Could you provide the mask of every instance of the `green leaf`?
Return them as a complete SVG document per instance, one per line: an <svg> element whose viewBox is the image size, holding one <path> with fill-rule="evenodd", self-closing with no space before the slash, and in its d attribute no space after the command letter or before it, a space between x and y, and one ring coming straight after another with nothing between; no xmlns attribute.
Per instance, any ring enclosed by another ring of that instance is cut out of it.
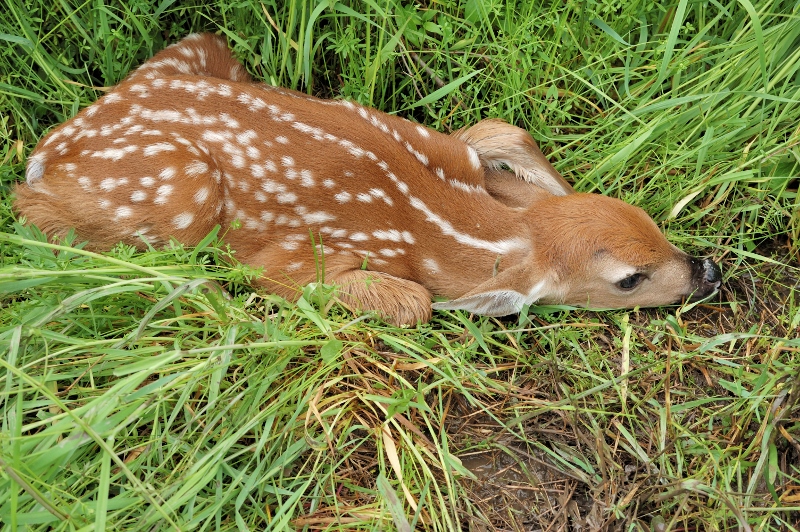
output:
<svg viewBox="0 0 800 532"><path fill-rule="evenodd" d="M437 90L424 97L409 107L408 109L412 109L418 107L429 104L436 101L449 94L465 82L483 71L482 69L480 70L476 70L449 83Z"/></svg>
<svg viewBox="0 0 800 532"><path fill-rule="evenodd" d="M343 342L337 339L332 339L323 345L320 350L320 355L324 362L331 364L333 363L342 351L343 347Z"/></svg>
<svg viewBox="0 0 800 532"><path fill-rule="evenodd" d="M610 27L602 20L598 18L595 18L591 20L591 24L592 23L608 35L614 40L619 43L625 46L629 46L629 43L622 38L615 30Z"/></svg>
<svg viewBox="0 0 800 532"><path fill-rule="evenodd" d="M381 472L377 479L377 489L384 499L387 505L390 514L398 531L403 532L411 532L411 527L405 514L402 501L389 483L385 476Z"/></svg>

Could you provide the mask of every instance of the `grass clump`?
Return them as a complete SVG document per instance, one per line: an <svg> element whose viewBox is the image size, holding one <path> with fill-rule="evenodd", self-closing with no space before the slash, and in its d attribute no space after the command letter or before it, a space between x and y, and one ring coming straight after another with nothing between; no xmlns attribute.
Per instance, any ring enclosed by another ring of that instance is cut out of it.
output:
<svg viewBox="0 0 800 532"><path fill-rule="evenodd" d="M539 4L477 0L415 4L399 2L130 2L119 4L10 0L0 26L0 261L0 521L11 529L216 530L302 529L307 530L565 530L571 528L645 530L794 530L800 527L800 456L797 264L800 95L798 7L789 2L590 2ZM193 31L222 32L256 79L326 97L347 97L449 132L485 117L499 117L531 130L550 159L578 189L616 196L641 206L687 251L711 253L722 262L726 286L712 301L669 308L597 313L544 307L503 321L439 312L430 324L413 329L395 329L335 305L326 286L312 286L296 305L253 291L247 281L256 273L236 264L214 233L194 250L175 245L141 254L120 246L106 255L87 252L73 239L54 245L11 213L11 185L23 178L25 157L49 127L69 118L159 49Z"/></svg>

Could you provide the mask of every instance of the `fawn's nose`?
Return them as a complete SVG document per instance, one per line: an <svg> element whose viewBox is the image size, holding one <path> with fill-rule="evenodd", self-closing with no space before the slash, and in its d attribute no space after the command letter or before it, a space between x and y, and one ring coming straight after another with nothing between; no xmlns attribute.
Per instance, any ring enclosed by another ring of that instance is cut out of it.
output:
<svg viewBox="0 0 800 532"><path fill-rule="evenodd" d="M691 257L689 260L692 270L692 283L695 289L692 299L699 299L707 296L718 290L721 285L722 275L719 267L712 259L700 259Z"/></svg>

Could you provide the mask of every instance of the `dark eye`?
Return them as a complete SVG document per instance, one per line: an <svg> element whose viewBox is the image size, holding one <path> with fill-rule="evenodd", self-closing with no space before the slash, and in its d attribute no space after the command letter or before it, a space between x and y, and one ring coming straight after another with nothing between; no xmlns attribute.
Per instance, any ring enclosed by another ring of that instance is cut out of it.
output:
<svg viewBox="0 0 800 532"><path fill-rule="evenodd" d="M640 284L643 279L644 279L644 275L640 273L635 273L623 279L617 283L617 287L623 290L631 290Z"/></svg>

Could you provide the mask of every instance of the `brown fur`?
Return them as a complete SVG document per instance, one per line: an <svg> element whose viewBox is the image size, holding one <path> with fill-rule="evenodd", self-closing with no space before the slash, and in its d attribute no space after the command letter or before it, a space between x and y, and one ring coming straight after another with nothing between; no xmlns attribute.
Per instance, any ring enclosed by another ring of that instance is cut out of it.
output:
<svg viewBox="0 0 800 532"><path fill-rule="evenodd" d="M141 248L166 244L171 237L195 245L219 223L239 261L264 269L259 284L288 298L296 297L300 286L317 279L323 256L326 281L341 285L341 298L354 307L376 311L396 323L410 325L431 318L431 295L451 300L436 308L460 308L492 315L508 314L535 300L604 306L664 304L709 287L698 281L687 256L666 242L653 222L639 209L603 196L576 194L547 161L526 131L497 120L486 120L450 137L394 116L346 102L325 101L292 91L252 83L241 65L231 57L223 38L196 34L159 53L101 99L43 138L29 159L26 184L17 185L15 210L53 237L64 236L71 227L95 249L108 249L120 241ZM635 267L657 281L635 297L615 292L613 280L596 281ZM507 164L518 176L496 168Z"/></svg>

